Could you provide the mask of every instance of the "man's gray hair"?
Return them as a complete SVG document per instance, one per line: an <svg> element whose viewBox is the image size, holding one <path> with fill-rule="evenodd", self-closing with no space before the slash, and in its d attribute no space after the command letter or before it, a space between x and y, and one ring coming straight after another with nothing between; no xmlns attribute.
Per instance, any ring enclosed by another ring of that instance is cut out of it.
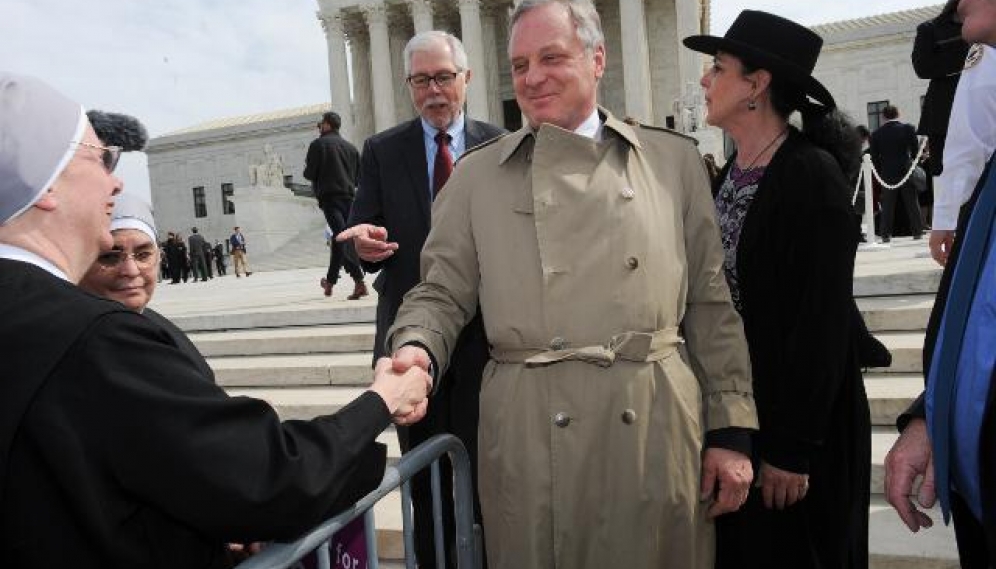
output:
<svg viewBox="0 0 996 569"><path fill-rule="evenodd" d="M583 45L586 51L592 51L598 46L604 46L604 37L600 22L600 17L592 0L522 0L515 8L509 20L509 31L513 26L527 11L552 3L558 3L563 5L567 8L572 21L574 23L577 36Z"/></svg>
<svg viewBox="0 0 996 569"><path fill-rule="evenodd" d="M452 56L452 62L459 72L468 69L468 58L461 40L448 32L436 30L432 30L417 34L409 40L403 52L405 76L411 75L411 59L414 52L428 51L443 42L449 46Z"/></svg>

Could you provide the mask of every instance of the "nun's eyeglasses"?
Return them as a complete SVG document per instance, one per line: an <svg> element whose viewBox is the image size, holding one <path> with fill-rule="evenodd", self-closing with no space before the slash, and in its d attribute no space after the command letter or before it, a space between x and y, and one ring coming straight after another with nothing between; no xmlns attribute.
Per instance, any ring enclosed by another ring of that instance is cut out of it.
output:
<svg viewBox="0 0 996 569"><path fill-rule="evenodd" d="M142 250L131 253L127 253L119 250L113 250L100 254L97 259L97 262L102 268L111 269L118 267L128 259L132 259L139 268L148 268L155 263L155 250Z"/></svg>
<svg viewBox="0 0 996 569"><path fill-rule="evenodd" d="M80 141L81 142L72 142L76 145L96 149L101 151L100 159L108 173L113 173L120 158L122 150L122 148L118 146L111 146L107 147Z"/></svg>

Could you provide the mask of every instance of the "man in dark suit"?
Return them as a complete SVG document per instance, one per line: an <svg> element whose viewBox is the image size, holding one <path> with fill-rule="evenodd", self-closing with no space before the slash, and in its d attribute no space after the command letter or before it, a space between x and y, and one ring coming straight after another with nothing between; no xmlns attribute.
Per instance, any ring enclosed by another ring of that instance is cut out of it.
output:
<svg viewBox="0 0 996 569"><path fill-rule="evenodd" d="M958 0L949 0L937 16L918 25L911 57L914 70L919 78L930 80L924 99L917 133L928 137L929 157L925 164L929 176L940 176L942 169L943 152L954 96L970 45L961 38L961 24L956 11Z"/></svg>
<svg viewBox="0 0 996 569"><path fill-rule="evenodd" d="M911 124L899 122L899 111L894 105L888 105L883 110L883 115L888 121L872 133L870 147L874 166L885 183L893 186L903 179L919 149L919 145L915 129ZM889 242L893 234L893 224L897 198L901 200L909 222L910 231L914 239L922 238L923 230L916 191L908 179L902 186L896 189L883 188L881 199L881 234L883 242Z"/></svg>
<svg viewBox="0 0 996 569"><path fill-rule="evenodd" d="M303 176L312 183L317 200L333 236L345 228L355 194L360 165L360 154L354 146L340 136L341 118L336 112L326 112L318 125L321 135L309 144ZM327 274L320 282L326 296L331 296L333 287L338 280L340 270L343 266L354 281L354 290L348 299L355 300L369 294L363 279L363 271L354 260L344 255L344 245L333 240L330 249L330 261Z"/></svg>
<svg viewBox="0 0 996 569"><path fill-rule="evenodd" d="M348 225L352 227L338 238L354 240L355 250L368 272L380 272L373 286L379 292L374 357L386 356L384 339L406 292L420 281L419 255L430 229L432 200L442 189L455 161L468 149L503 134L503 129L468 118L462 110L471 73L462 43L449 33L434 31L413 36L403 54L411 97L420 117L370 137L364 145L359 188ZM475 519L481 521L476 496L476 474L478 403L482 370L488 358L488 347L479 313L464 330L456 346L452 362L433 395L426 418L414 426L398 429L400 444L405 452L438 433L454 433L469 450L474 473ZM425 475L412 481L418 563L423 567L435 567L429 480ZM443 493L447 544L453 543L452 494L446 474ZM452 566L453 558L448 553L447 560Z"/></svg>
<svg viewBox="0 0 996 569"><path fill-rule="evenodd" d="M989 161L969 202L963 207L957 229L958 237L948 258L929 322L923 351L927 390L898 421L901 435L886 458L886 497L912 532L932 525L933 521L910 500L915 477L924 476L918 498L921 506L930 507L939 499L945 522L953 516L961 566L968 569L989 569L996 560L996 442L996 347L991 336L996 324L996 206L996 154ZM996 45L996 0L961 0L957 10L963 21L962 36L967 41Z"/></svg>
<svg viewBox="0 0 996 569"><path fill-rule="evenodd" d="M335 414L308 421L281 422L272 407L257 399L230 397L207 377L208 366L200 355L179 345L172 331L121 304L88 293L76 286L100 253L113 250L110 213L123 184L113 173L121 148L104 146L78 105L35 78L0 72L0 209L0 345L4 346L4 381L0 382L0 552L4 569L75 567L229 567L225 543L293 537L348 505L382 481L387 451L374 440L391 421L407 425L422 418L432 378L424 372L395 374L388 358L379 362L372 388ZM134 249L124 263L134 262Z"/></svg>
<svg viewBox="0 0 996 569"><path fill-rule="evenodd" d="M219 240L216 240L213 250L213 254L216 265L218 275L222 276L226 275L226 266L224 258L224 248Z"/></svg>
<svg viewBox="0 0 996 569"><path fill-rule="evenodd" d="M202 282L206 282L209 277L209 262L206 256L208 246L203 236L199 234L197 227L193 227L191 236L188 239L188 251L190 258L194 279L195 282L199 275Z"/></svg>

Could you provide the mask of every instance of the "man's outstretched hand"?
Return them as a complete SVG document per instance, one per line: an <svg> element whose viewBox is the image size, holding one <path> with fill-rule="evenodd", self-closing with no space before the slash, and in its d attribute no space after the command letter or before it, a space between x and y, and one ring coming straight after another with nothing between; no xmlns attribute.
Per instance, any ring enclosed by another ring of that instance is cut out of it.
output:
<svg viewBox="0 0 996 569"><path fill-rule="evenodd" d="M341 243L352 239L358 256L365 262L379 262L391 257L398 248L397 242L387 242L388 231L383 227L370 224L359 224L340 232L336 237L336 241Z"/></svg>
<svg viewBox="0 0 996 569"><path fill-rule="evenodd" d="M422 419L427 411L427 398L432 386L432 378L425 369L416 365L409 365L402 371L398 371L399 366L395 365L392 359L384 357L379 359L376 364L374 381L369 390L378 394L384 401L392 415L394 423L398 425L410 425Z"/></svg>

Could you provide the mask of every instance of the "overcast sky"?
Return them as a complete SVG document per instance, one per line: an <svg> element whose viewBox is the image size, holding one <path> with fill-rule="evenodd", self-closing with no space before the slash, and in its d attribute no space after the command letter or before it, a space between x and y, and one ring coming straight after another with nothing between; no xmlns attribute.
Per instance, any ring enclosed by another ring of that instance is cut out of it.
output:
<svg viewBox="0 0 996 569"><path fill-rule="evenodd" d="M316 16L317 0L100 0L92 3L75 0L0 0L0 69L39 76L88 108L131 114L139 118L154 136L217 118L313 104L330 98L325 38ZM731 0L712 0L713 33L721 35L744 6L770 11L809 25L936 4L938 0L825 0L819 3L802 0L755 0L749 3ZM125 156L118 172L133 191L148 192L148 177L143 155Z"/></svg>

